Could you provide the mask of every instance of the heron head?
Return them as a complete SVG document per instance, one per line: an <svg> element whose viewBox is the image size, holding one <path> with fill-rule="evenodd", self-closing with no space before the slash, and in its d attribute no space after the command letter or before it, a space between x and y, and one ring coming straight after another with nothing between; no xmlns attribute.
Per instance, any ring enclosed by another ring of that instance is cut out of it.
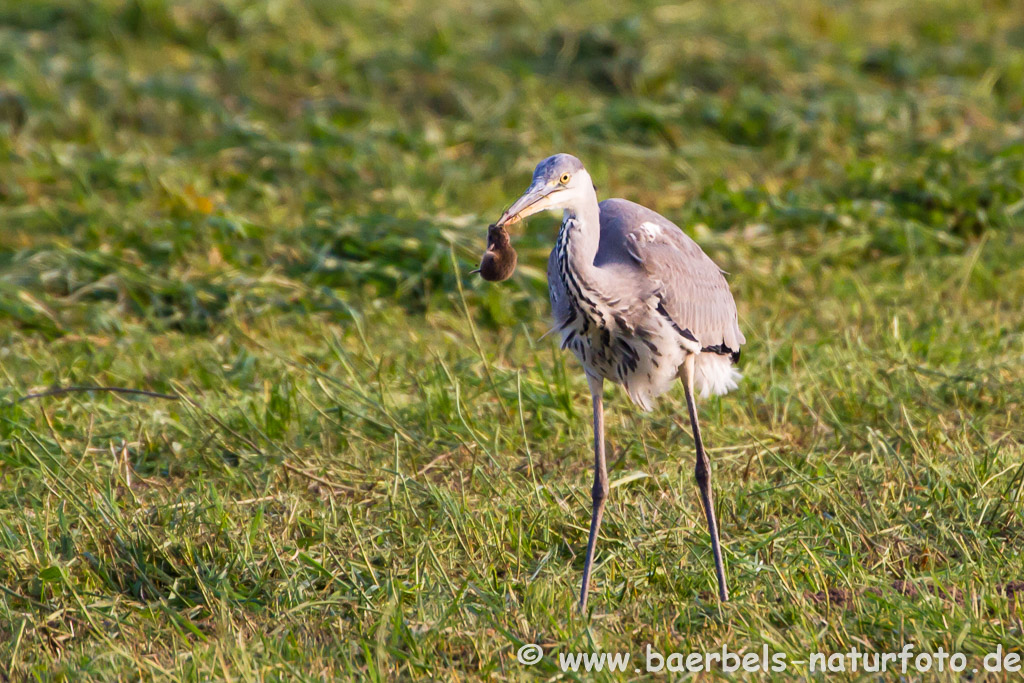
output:
<svg viewBox="0 0 1024 683"><path fill-rule="evenodd" d="M573 207L577 202L594 196L594 187L591 179L580 160L571 155L560 153L543 160L536 167L530 187L504 213L497 223L499 227L508 223L512 223L544 210L559 210Z"/></svg>

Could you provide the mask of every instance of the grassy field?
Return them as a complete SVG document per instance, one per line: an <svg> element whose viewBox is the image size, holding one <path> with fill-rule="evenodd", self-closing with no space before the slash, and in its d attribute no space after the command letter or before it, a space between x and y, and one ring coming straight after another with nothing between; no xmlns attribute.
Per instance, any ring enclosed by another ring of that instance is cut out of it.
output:
<svg viewBox="0 0 1024 683"><path fill-rule="evenodd" d="M659 3L436 2L0 0L0 680L559 678L558 652L605 652L776 651L798 661L817 651L960 650L976 669L987 651L1024 649L1024 267L1024 2L829 2L808 0ZM692 234L729 275L746 338L740 391L702 404L733 601L718 605L681 389L641 415L616 388L607 402L612 492L602 531L589 618L573 614L589 520L590 408L583 373L548 337L545 264L559 218L538 216L514 235L521 265L513 280L495 286L472 276L489 224L526 185L535 162L558 150L582 157L603 196L623 196L656 208ZM97 385L148 390L167 397L85 392L18 399L60 387ZM514 656L525 642L543 645L545 660L526 668Z"/></svg>

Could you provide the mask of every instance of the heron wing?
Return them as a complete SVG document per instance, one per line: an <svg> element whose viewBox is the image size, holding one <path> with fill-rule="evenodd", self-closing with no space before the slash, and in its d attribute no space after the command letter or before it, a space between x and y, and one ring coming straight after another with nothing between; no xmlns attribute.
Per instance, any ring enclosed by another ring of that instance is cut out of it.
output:
<svg viewBox="0 0 1024 683"><path fill-rule="evenodd" d="M692 239L673 223L650 209L624 199L609 199L600 203L601 240L594 265L633 269L637 278L645 278L651 290L660 300L660 309L682 330L691 333L703 348L711 347L722 352L738 352L745 339L739 327L737 309L723 273ZM555 293L551 304L555 307Z"/></svg>

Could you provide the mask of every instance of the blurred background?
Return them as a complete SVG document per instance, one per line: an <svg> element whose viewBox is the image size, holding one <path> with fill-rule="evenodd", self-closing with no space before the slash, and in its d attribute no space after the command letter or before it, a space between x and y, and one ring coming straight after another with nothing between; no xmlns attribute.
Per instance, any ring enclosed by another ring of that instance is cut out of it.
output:
<svg viewBox="0 0 1024 683"><path fill-rule="evenodd" d="M629 649L654 640L668 651L731 639L788 649L895 643L909 619L921 644L958 634L965 649L1018 639L977 614L1013 615L1020 560L1021 393L1024 388L1024 2L1000 1L461 2L0 0L0 402L0 641L8 676L249 676L525 675L508 656L519 642ZM582 373L547 340L545 266L559 218L539 216L513 232L521 266L512 280L495 286L470 275L485 245L486 227L524 189L537 161L560 150L582 158L600 192L650 205L690 233L729 275L746 335L743 390L707 409L726 552L737 595L731 618L714 617L699 505L694 500L681 394L643 418L613 393L613 492L595 603L608 618L591 635L569 615L588 513L588 410ZM91 393L11 403L28 393L71 384L137 387L188 397L169 402Z"/></svg>
<svg viewBox="0 0 1024 683"><path fill-rule="evenodd" d="M121 308L88 302L116 290L136 316L181 329L202 329L251 294L231 288L231 274L276 272L309 286L326 286L423 309L454 286L448 247L454 241L462 260L474 260L487 223L523 188L536 161L559 150L582 157L604 196L624 196L651 206L701 237L734 229L747 231L722 242L785 261L795 248L850 264L875 258L960 251L989 230L1004 230L1021 215L1021 122L1024 97L1024 32L1017 3L641 3L626 9L546 3L132 2L8 2L2 10L3 233L4 265L11 268L14 254L35 251L35 265L20 261L4 278L5 310L17 320L53 333L72 320L103 328L118 327ZM536 226L522 242L531 250L518 285L536 287L553 229ZM28 287L44 307L86 285L94 285L75 311L55 310L56 321L15 297L11 287ZM510 289L481 288L494 314L510 322ZM786 246L756 242L769 234L787 235ZM129 277L125 264L146 271Z"/></svg>

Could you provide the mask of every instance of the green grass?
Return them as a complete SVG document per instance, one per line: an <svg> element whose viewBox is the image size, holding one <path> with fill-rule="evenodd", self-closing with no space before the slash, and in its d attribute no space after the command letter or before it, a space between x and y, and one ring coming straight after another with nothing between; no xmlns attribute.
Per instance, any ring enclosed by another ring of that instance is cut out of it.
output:
<svg viewBox="0 0 1024 683"><path fill-rule="evenodd" d="M1024 2L750 2L659 4L406 2L0 1L0 634L0 679L516 679L559 676L556 653L597 648L607 651L776 650L797 661L814 651L959 649L975 668L993 648L1024 649L1024 500ZM740 391L702 404L733 601L718 605L706 530L692 477L693 453L680 390L643 415L615 388L607 404L612 485L588 618L573 614L589 519L590 433L586 384L578 367L548 339L545 266L558 218L537 217L514 235L521 265L513 280L494 286L471 276L489 223L526 185L535 162L558 150L579 155L604 195L645 202L679 224L728 272L746 335ZM14 401L30 393L77 384L131 387L182 396L179 400L90 392ZM547 658L529 670L514 661L521 643L542 643Z"/></svg>

